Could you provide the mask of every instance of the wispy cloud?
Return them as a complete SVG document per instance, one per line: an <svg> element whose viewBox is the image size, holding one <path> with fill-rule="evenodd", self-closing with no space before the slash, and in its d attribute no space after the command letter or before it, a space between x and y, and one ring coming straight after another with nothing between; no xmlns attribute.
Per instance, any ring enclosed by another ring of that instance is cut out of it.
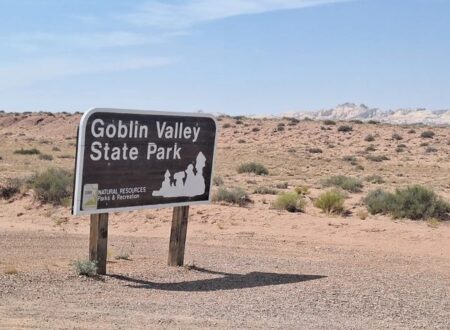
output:
<svg viewBox="0 0 450 330"><path fill-rule="evenodd" d="M174 60L163 57L138 57L116 58L97 58L93 59L89 58L82 59L68 58L48 58L16 63L4 63L0 68L0 77L7 77L9 78L0 80L0 90L28 85L43 80L49 80L62 77L109 72L118 71L143 69L155 67L159 67L171 64Z"/></svg>
<svg viewBox="0 0 450 330"><path fill-rule="evenodd" d="M217 0L213 1L207 0L190 0L173 4L160 1L151 0L139 6L134 12L120 16L128 22L140 26L150 26L173 29L189 27L199 23L226 18L234 16L244 15L259 14L274 11L293 9L297 9L333 3L351 1L353 0Z"/></svg>
<svg viewBox="0 0 450 330"><path fill-rule="evenodd" d="M163 42L177 35L172 32L154 34L148 33L140 33L129 31L111 31L103 33L88 33L78 34L80 33L68 34L46 33L38 32L0 37L0 44L3 44L3 47L12 47L26 51L36 51L42 49L93 49L112 48L129 47Z"/></svg>
<svg viewBox="0 0 450 330"><path fill-rule="evenodd" d="M4 54L8 52L14 58L22 58L21 61L8 60L0 62L0 77L9 77L0 82L0 89L31 84L38 81L55 79L62 77L114 71L121 71L170 65L173 61L168 57L143 57L139 55L143 49L135 46L151 45L169 40L175 37L188 34L191 27L201 23L241 15L259 14L273 11L295 9L353 0L189 0L181 0L169 3L161 0L148 0L124 13L103 13L96 16L73 16L79 24L72 25L72 34L57 31L43 32L30 31L19 34L0 35L0 47ZM149 50L154 51L157 47L145 47L147 55ZM96 53L88 59L84 54ZM125 58L119 56L125 52L129 55ZM83 22L81 27L78 22Z"/></svg>

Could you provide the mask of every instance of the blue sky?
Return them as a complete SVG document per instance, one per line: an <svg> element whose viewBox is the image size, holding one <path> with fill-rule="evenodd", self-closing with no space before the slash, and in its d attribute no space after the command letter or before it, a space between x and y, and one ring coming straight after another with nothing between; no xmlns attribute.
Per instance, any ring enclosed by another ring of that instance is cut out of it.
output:
<svg viewBox="0 0 450 330"><path fill-rule="evenodd" d="M450 0L175 0L171 1L137 0L122 1L116 0L0 0L0 109L12 111L83 111L93 107L118 107L161 110L218 112L232 114L277 114L290 111L303 111L327 108L349 101L386 109L405 107L450 108Z"/></svg>

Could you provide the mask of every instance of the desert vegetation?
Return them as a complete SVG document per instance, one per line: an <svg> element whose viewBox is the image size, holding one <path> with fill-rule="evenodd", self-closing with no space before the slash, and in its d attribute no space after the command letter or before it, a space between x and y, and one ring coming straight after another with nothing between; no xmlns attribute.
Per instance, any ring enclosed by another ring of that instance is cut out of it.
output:
<svg viewBox="0 0 450 330"><path fill-rule="evenodd" d="M321 193L319 197L314 201L314 206L320 209L324 212L328 214L341 214L344 212L344 208L345 194L337 189L333 189L328 191Z"/></svg>
<svg viewBox="0 0 450 330"><path fill-rule="evenodd" d="M414 220L426 220L430 218L444 218L450 210L450 204L446 202L433 191L420 185L414 185L402 189L398 189L393 193L378 189L369 193L365 199L368 210L371 214L388 214L395 218L406 218Z"/></svg>
<svg viewBox="0 0 450 330"><path fill-rule="evenodd" d="M257 175L267 175L270 173L269 172L265 166L260 163L254 162L247 162L249 163L244 163L240 165L239 164L238 170L237 168L238 173L253 173Z"/></svg>
<svg viewBox="0 0 450 330"><path fill-rule="evenodd" d="M304 211L304 208L306 204L305 200L303 196L294 191L295 192L286 192L279 194L273 205L274 208L280 210L285 210L289 212L300 212Z"/></svg>

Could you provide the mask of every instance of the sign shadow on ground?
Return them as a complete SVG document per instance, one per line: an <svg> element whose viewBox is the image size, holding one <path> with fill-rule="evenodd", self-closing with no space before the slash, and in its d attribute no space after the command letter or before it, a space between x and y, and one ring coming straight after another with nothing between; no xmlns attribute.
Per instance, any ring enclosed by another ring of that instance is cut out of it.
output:
<svg viewBox="0 0 450 330"><path fill-rule="evenodd" d="M327 277L322 275L290 274L259 272L252 272L245 274L237 274L214 271L193 266L191 269L199 272L216 275L221 275L221 277L189 281L170 283L163 283L153 282L141 279L132 278L127 276L116 274L107 275L116 279L132 283L126 285L133 288L149 289L169 291L184 291L201 292L238 289L250 288L274 285L278 285L303 282L308 281L315 280Z"/></svg>

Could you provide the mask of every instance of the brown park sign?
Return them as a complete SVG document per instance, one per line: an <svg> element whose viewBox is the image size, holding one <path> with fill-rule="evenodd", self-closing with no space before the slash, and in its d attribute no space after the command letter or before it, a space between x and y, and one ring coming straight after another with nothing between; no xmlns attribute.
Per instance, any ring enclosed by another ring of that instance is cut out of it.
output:
<svg viewBox="0 0 450 330"><path fill-rule="evenodd" d="M176 113L151 111L96 108L86 112L81 119L78 136L73 205L74 215L105 213L154 207L172 207L210 202L217 133L217 124L213 116L200 113Z"/></svg>

